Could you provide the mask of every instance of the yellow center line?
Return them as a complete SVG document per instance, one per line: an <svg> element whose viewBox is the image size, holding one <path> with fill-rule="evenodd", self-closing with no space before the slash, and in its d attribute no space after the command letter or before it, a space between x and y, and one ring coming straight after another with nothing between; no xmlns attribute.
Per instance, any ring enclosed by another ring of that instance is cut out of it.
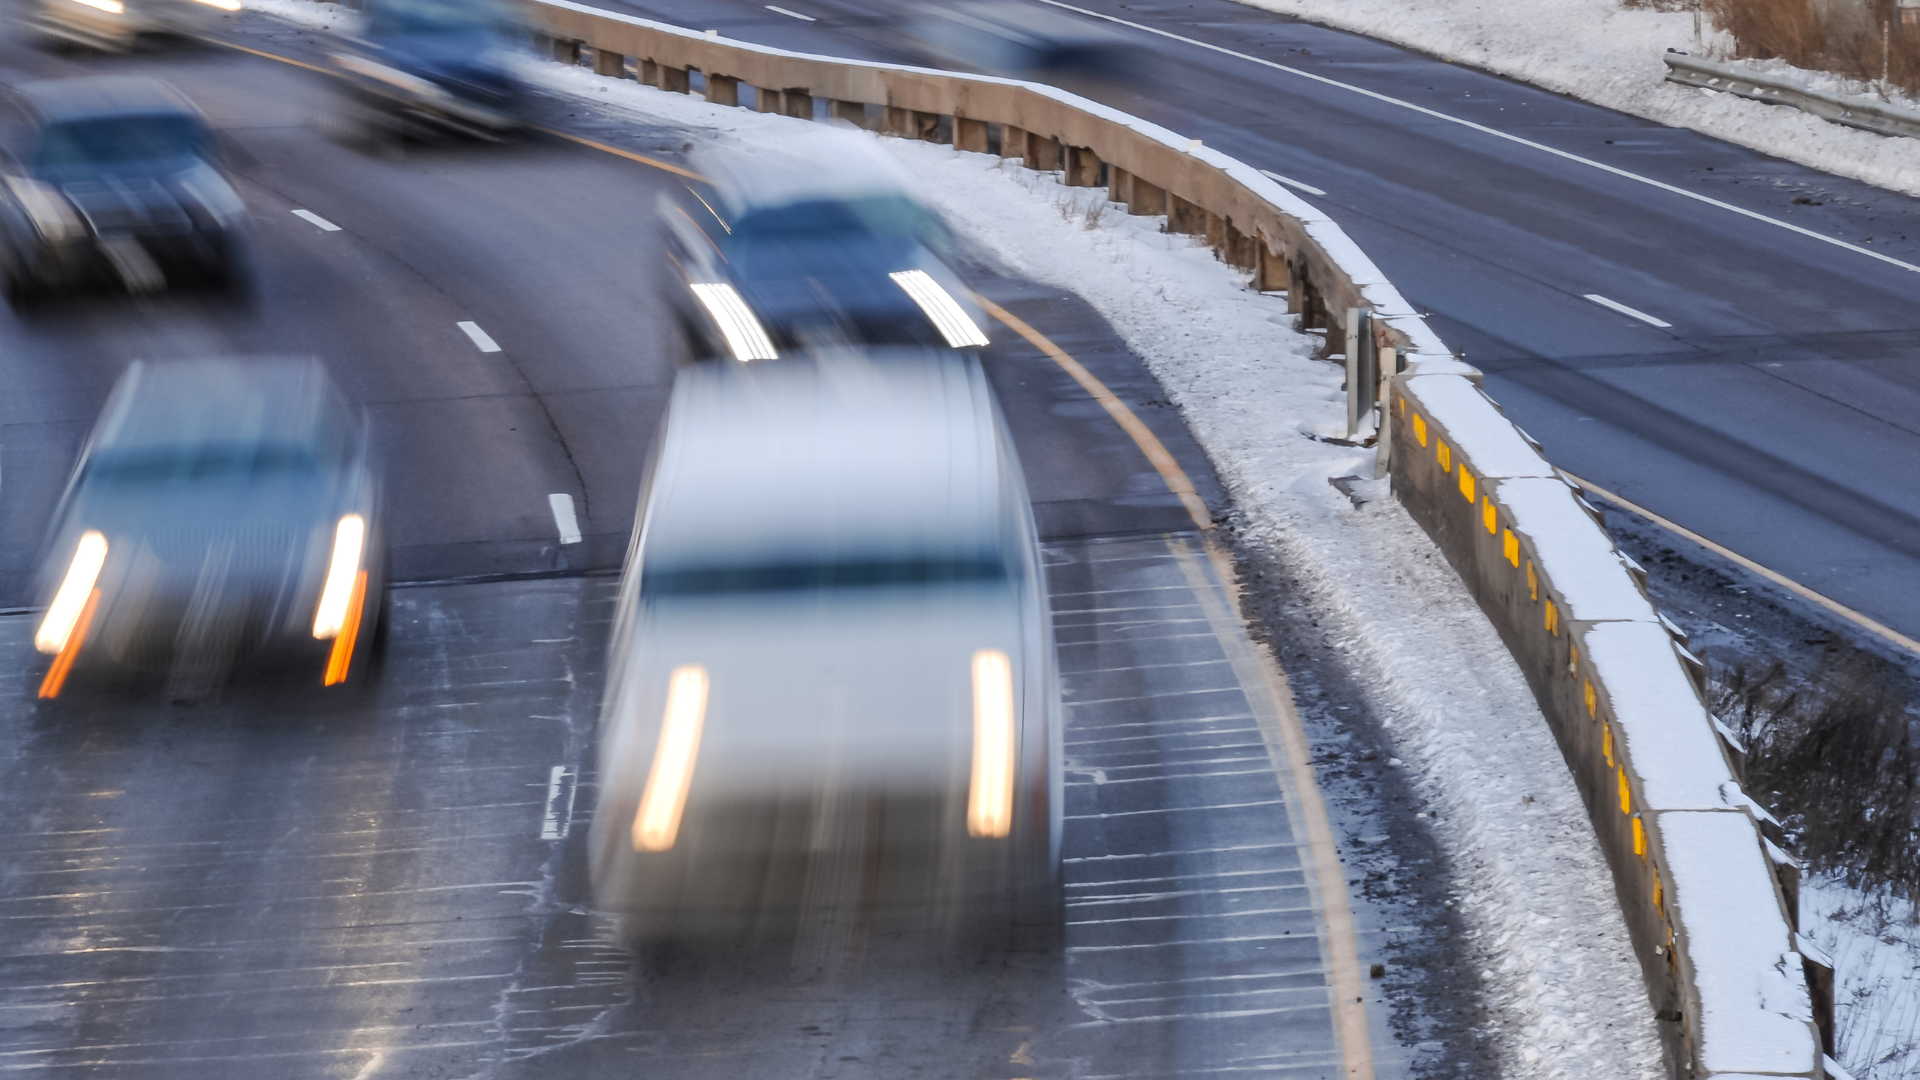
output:
<svg viewBox="0 0 1920 1080"><path fill-rule="evenodd" d="M1214 524L1211 513L1197 494L1190 480L1161 442L1130 408L1076 360L1044 335L994 302L976 293L974 298L986 311L1050 357L1091 395L1134 441L1162 478L1167 487L1182 503L1198 528L1204 532L1212 531Z"/></svg>
<svg viewBox="0 0 1920 1080"><path fill-rule="evenodd" d="M1729 560L1804 599L1910 652L1920 653L1920 641L1901 633L1866 615L1850 608L1736 552L1599 486L1561 470L1562 474L1568 481L1701 546Z"/></svg>
<svg viewBox="0 0 1920 1080"><path fill-rule="evenodd" d="M1251 707L1276 729L1287 772L1279 777L1293 820L1305 828L1312 857L1310 881L1317 899L1321 939L1325 943L1329 988L1347 1080L1374 1080L1374 1068L1352 910L1326 804L1311 765L1311 746L1285 675L1269 651L1251 645L1237 610L1237 592L1231 559L1211 538L1212 518L1191 481L1153 432L1101 381L1049 338L990 300L975 293L975 299L988 312L1051 358L1090 394L1135 442L1202 531L1201 541L1223 589L1236 600L1231 610L1197 563L1179 544L1169 545L1224 650Z"/></svg>

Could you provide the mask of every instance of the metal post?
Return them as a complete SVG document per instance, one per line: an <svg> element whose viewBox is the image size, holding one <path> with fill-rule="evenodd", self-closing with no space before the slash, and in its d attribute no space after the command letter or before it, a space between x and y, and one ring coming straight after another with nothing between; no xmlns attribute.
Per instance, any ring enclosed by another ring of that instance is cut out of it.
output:
<svg viewBox="0 0 1920 1080"><path fill-rule="evenodd" d="M1693 41L1695 54L1701 53L1703 32L1702 22L1703 18L1703 0L1694 0L1693 7Z"/></svg>
<svg viewBox="0 0 1920 1080"><path fill-rule="evenodd" d="M1375 479L1387 475L1390 470L1392 453L1392 418L1391 414L1393 377L1398 373L1399 365L1397 348L1384 347L1378 350L1378 390L1376 394L1379 419L1377 429L1376 444Z"/></svg>
<svg viewBox="0 0 1920 1080"><path fill-rule="evenodd" d="M1347 388L1347 436L1350 440L1359 434L1362 420L1370 415L1374 404L1377 377L1375 366L1370 311L1364 308L1354 307L1347 309L1345 357Z"/></svg>

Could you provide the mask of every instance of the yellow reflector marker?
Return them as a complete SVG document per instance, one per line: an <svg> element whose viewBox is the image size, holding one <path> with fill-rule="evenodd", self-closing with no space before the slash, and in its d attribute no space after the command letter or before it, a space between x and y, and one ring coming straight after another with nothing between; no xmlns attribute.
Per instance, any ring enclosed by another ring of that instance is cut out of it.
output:
<svg viewBox="0 0 1920 1080"><path fill-rule="evenodd" d="M1007 836L1011 830L1014 795L1014 703L1010 664L1006 653L996 649L985 649L975 652L972 663L974 718L974 748L967 820L968 834L973 837L998 838Z"/></svg>
<svg viewBox="0 0 1920 1080"><path fill-rule="evenodd" d="M97 588L90 593L81 610L77 621L65 644L54 660L38 691L38 697L44 699L58 698L77 655L85 640L86 635L101 595Z"/></svg>
<svg viewBox="0 0 1920 1080"><path fill-rule="evenodd" d="M1622 766L1617 768L1621 812L1631 814L1631 799L1629 782Z"/></svg>
<svg viewBox="0 0 1920 1080"><path fill-rule="evenodd" d="M1512 566L1519 568L1519 544L1518 537L1510 529L1505 531L1503 543L1503 553Z"/></svg>
<svg viewBox="0 0 1920 1080"><path fill-rule="evenodd" d="M1466 501L1470 504L1475 500L1475 481L1464 465L1460 472L1459 488Z"/></svg>
<svg viewBox="0 0 1920 1080"><path fill-rule="evenodd" d="M972 347L984 347L990 343L981 330L946 290L924 270L911 270L891 273L890 278L903 289L936 327L951 348Z"/></svg>
<svg viewBox="0 0 1920 1080"><path fill-rule="evenodd" d="M100 574L108 551L107 541L100 532L91 530L81 535L68 571L45 614L35 636L35 646L41 653L58 654L65 649Z"/></svg>
<svg viewBox="0 0 1920 1080"><path fill-rule="evenodd" d="M1428 434L1426 422L1421 415L1415 413L1413 417L1413 428L1418 444L1424 447L1428 444Z"/></svg>
<svg viewBox="0 0 1920 1080"><path fill-rule="evenodd" d="M1635 815L1632 820L1632 825L1634 852L1645 861L1647 850L1647 840L1644 825L1640 816Z"/></svg>
<svg viewBox="0 0 1920 1080"><path fill-rule="evenodd" d="M343 682L347 677L364 608L364 600L368 576L366 570L359 570L350 597L345 625L335 637L322 685L333 686Z"/></svg>
<svg viewBox="0 0 1920 1080"><path fill-rule="evenodd" d="M713 317L734 356L742 362L777 359L777 354L773 344L759 321L745 301L732 286L724 283L695 283L690 286L697 298Z"/></svg>
<svg viewBox="0 0 1920 1080"><path fill-rule="evenodd" d="M670 850L675 843L699 749L709 692L709 676L701 665L681 665L671 674L660 736L648 781L632 826L632 844L635 851L654 852Z"/></svg>
<svg viewBox="0 0 1920 1080"><path fill-rule="evenodd" d="M342 516L338 523L327 575L316 611L312 632L314 639L325 640L337 637L346 624L365 539L365 521L358 513Z"/></svg>

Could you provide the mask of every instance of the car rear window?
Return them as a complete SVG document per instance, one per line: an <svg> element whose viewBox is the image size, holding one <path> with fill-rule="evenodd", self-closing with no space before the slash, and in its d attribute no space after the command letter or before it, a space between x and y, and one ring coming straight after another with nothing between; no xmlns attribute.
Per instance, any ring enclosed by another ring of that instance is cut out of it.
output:
<svg viewBox="0 0 1920 1080"><path fill-rule="evenodd" d="M95 453L87 462L85 478L88 483L153 487L284 482L318 479L319 470L310 446L269 443L207 443L183 446L109 448Z"/></svg>
<svg viewBox="0 0 1920 1080"><path fill-rule="evenodd" d="M791 559L735 564L656 565L651 559L643 563L641 589L643 598L696 597L740 594L999 584L1009 577L1006 563L998 557L983 555L974 558L926 556L882 557L838 557L826 559Z"/></svg>

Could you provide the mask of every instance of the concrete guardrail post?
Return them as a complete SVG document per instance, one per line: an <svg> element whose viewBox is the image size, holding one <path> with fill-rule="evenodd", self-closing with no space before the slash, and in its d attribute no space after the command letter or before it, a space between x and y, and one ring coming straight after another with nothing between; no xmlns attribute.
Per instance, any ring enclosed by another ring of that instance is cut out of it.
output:
<svg viewBox="0 0 1920 1080"><path fill-rule="evenodd" d="M756 112L784 115L784 109L783 96L781 91L765 87L755 86L754 91Z"/></svg>
<svg viewBox="0 0 1920 1080"><path fill-rule="evenodd" d="M782 114L793 118L809 120L814 119L814 99L806 88L787 88L782 95Z"/></svg>
<svg viewBox="0 0 1920 1080"><path fill-rule="evenodd" d="M1023 163L1025 167L1037 171L1059 171L1062 167L1062 147L1058 140L1050 137L1039 136L1030 131L1027 134Z"/></svg>
<svg viewBox="0 0 1920 1080"><path fill-rule="evenodd" d="M1166 211L1167 221L1165 231L1171 234L1204 235L1208 232L1209 213L1198 205L1169 191L1166 196Z"/></svg>
<svg viewBox="0 0 1920 1080"><path fill-rule="evenodd" d="M739 80L733 77L718 75L708 75L707 80L706 99L711 103L735 107L739 106Z"/></svg>
<svg viewBox="0 0 1920 1080"><path fill-rule="evenodd" d="M830 99L828 105L828 120L833 121L844 121L864 129L870 127L865 102L838 99Z"/></svg>
<svg viewBox="0 0 1920 1080"><path fill-rule="evenodd" d="M986 153L989 149L988 122L955 114L953 118L953 146L956 150L981 153Z"/></svg>
<svg viewBox="0 0 1920 1080"><path fill-rule="evenodd" d="M551 40L553 58L560 63L570 66L577 66L580 61L582 43L577 40L555 38Z"/></svg>
<svg viewBox="0 0 1920 1080"><path fill-rule="evenodd" d="M1070 146L1066 148L1064 183L1068 186L1085 187L1100 187L1101 160L1092 151L1084 147Z"/></svg>
<svg viewBox="0 0 1920 1080"><path fill-rule="evenodd" d="M658 89L664 91L684 94L690 91L690 80L689 69L685 67L674 67L661 64L657 65Z"/></svg>
<svg viewBox="0 0 1920 1080"><path fill-rule="evenodd" d="M608 50L595 48L593 52L593 70L596 75L620 78L626 78L626 57L622 54Z"/></svg>
<svg viewBox="0 0 1920 1080"><path fill-rule="evenodd" d="M1128 213L1139 216L1166 216L1169 212L1169 199L1164 189L1136 175L1129 174L1126 204Z"/></svg>

